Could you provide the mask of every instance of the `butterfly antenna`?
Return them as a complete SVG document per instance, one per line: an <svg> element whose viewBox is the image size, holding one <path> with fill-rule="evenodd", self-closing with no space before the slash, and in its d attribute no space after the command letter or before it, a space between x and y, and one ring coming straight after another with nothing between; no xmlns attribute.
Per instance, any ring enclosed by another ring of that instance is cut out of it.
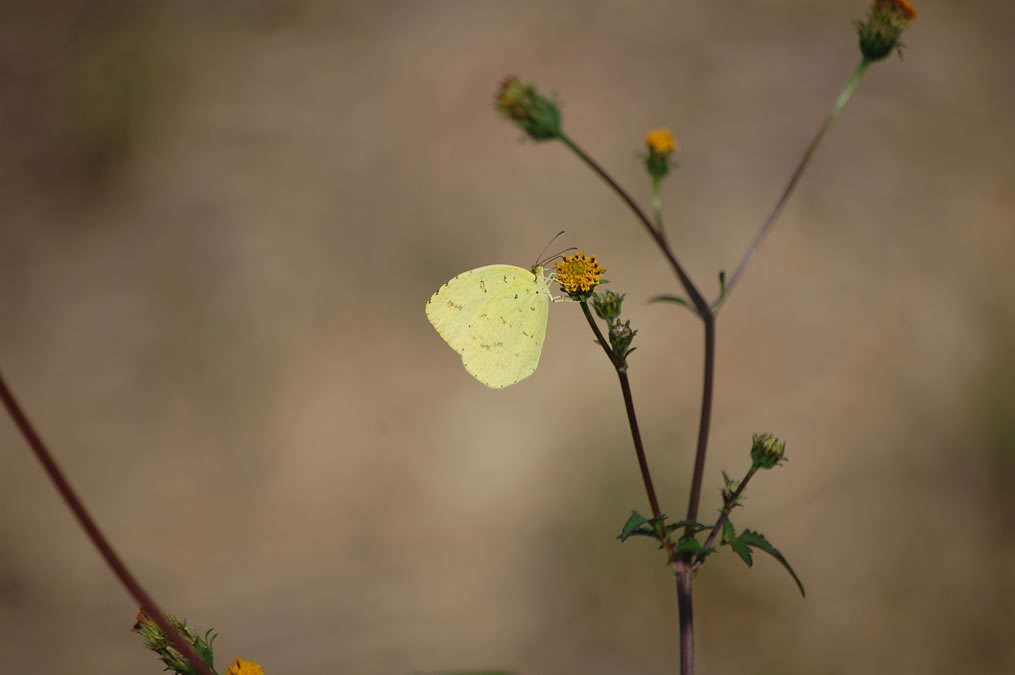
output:
<svg viewBox="0 0 1015 675"><path fill-rule="evenodd" d="M536 264L542 266L560 257L568 251L577 250L575 247L570 247L554 255L547 258L543 257L547 250L555 240L565 233L565 231L561 230L550 240L541 252Z"/></svg>
<svg viewBox="0 0 1015 675"><path fill-rule="evenodd" d="M562 230L555 235L549 241L544 247L537 258L537 264L541 264L541 262L546 251L553 242L558 238L566 232Z"/></svg>
<svg viewBox="0 0 1015 675"><path fill-rule="evenodd" d="M559 258L563 258L566 253L579 250L575 247L570 247L563 250L552 256L545 259L544 264L555 260Z"/></svg>

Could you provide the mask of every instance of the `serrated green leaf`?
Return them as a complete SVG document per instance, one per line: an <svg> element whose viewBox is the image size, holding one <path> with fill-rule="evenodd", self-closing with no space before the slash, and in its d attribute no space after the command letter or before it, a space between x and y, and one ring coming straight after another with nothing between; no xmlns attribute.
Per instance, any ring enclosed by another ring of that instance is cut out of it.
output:
<svg viewBox="0 0 1015 675"><path fill-rule="evenodd" d="M753 558L749 547L740 540L735 540L728 542L734 552L750 567L753 565Z"/></svg>
<svg viewBox="0 0 1015 675"><path fill-rule="evenodd" d="M785 558L761 533L750 530L745 530L740 536L738 541L766 552L780 562L794 580L803 597L807 596L801 581Z"/></svg>
<svg viewBox="0 0 1015 675"><path fill-rule="evenodd" d="M681 520L665 526L665 531L668 533L678 529L690 527L693 533L701 531L710 527L696 521Z"/></svg>
<svg viewBox="0 0 1015 675"><path fill-rule="evenodd" d="M636 511L632 511L632 515L628 519L624 525L622 531L618 537L622 542L634 534L638 534L637 530L647 523L650 523L650 519L646 518ZM650 528L647 532L651 534L655 532Z"/></svg>

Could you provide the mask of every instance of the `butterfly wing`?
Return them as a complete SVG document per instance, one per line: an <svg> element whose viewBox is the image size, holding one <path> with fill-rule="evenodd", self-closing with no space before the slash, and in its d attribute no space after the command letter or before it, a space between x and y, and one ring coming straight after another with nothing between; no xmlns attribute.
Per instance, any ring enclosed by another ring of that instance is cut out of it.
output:
<svg viewBox="0 0 1015 675"><path fill-rule="evenodd" d="M532 271L509 265L492 265L468 271L452 279L432 296L426 307L428 319L446 342L461 355L465 369L482 383L492 388L501 388L511 385L532 374L538 364L545 336L551 293L539 267Z"/></svg>

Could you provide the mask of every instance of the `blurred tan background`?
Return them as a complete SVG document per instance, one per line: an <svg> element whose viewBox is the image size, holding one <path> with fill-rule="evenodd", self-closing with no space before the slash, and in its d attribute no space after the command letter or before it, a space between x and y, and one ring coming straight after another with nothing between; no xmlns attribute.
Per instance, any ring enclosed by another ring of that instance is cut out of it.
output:
<svg viewBox="0 0 1015 675"><path fill-rule="evenodd" d="M275 673L407 673L495 667L530 673L674 673L677 655L674 586L652 545L614 539L631 509L647 510L615 379L574 306L554 305L541 366L533 377L504 391L487 390L469 376L424 318L424 302L448 277L496 261L528 266L551 236L598 255L639 333L631 376L663 509L677 517L685 510L701 380L701 326L685 310L646 303L652 294L677 292L676 282L624 206L561 146L529 144L493 111L492 96L502 76L515 72L560 95L567 130L646 203L649 189L636 159L646 129L669 125L681 144L680 168L665 185L668 227L686 266L713 296L717 270L732 269L859 59L852 22L867 9L857 2L297 2L151 3L42 0L0 8L0 367L117 549L164 607L217 632L220 670L241 654ZM701 673L1014 673L1015 474L1013 208L1013 4L926 1L905 40L907 51L872 68L719 320L717 398L702 517L719 508L720 470L743 474L751 432L772 431L787 440L788 465L758 477L735 523L765 532L793 563L810 592L804 600L774 561L761 555L751 570L726 551L704 568L694 587ZM0 422L0 672L159 673L161 667L129 631L137 608L90 547L8 421Z"/></svg>

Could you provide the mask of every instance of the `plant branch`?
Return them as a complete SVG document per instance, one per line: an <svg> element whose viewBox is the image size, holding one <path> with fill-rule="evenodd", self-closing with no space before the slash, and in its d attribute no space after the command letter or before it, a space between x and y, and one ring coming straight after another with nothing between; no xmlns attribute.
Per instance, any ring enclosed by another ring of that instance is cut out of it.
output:
<svg viewBox="0 0 1015 675"><path fill-rule="evenodd" d="M716 348L716 316L710 312L702 316L704 324L704 367L702 397L700 413L698 436L693 473L686 520L691 521L697 520L710 428L711 416L714 394L714 383Z"/></svg>
<svg viewBox="0 0 1015 675"><path fill-rule="evenodd" d="M653 517L658 527L662 522L662 514L654 487L645 453L638 423L626 365L623 361L619 359L608 345L588 307L587 301L580 301L580 305L584 315L596 336L597 340L604 349L614 366L619 378L633 442L641 474ZM661 541L667 552L669 563L673 563L675 556L675 551L672 541L661 529Z"/></svg>
<svg viewBox="0 0 1015 675"><path fill-rule="evenodd" d="M726 521L727 521L732 510L736 505L746 486L749 481L758 470L758 466L753 464L733 494L729 497L722 510L719 518L702 546L703 549L708 549L714 542ZM693 569L700 567L701 559L694 564Z"/></svg>
<svg viewBox="0 0 1015 675"><path fill-rule="evenodd" d="M72 488L44 443L11 392L0 373L0 397L8 413L83 529L115 575L135 600L155 622L196 671L202 675L213 675L212 671L197 654L193 648L167 620L165 616L148 593L144 590L112 548Z"/></svg>
<svg viewBox="0 0 1015 675"><path fill-rule="evenodd" d="M661 231L656 228L648 216L634 200L626 190L607 172L578 146L571 138L561 132L560 140L569 148L610 186L632 210L670 263L698 313L702 317L711 312L711 308L668 246L667 242Z"/></svg>
<svg viewBox="0 0 1015 675"><path fill-rule="evenodd" d="M661 186L661 179L654 175L652 178L652 184L651 195L653 210L655 229L659 234L661 238L666 239L666 235L663 225Z"/></svg>
<svg viewBox="0 0 1015 675"><path fill-rule="evenodd" d="M587 321L594 333L598 342L610 360L614 367L619 369L616 358L606 339L603 335L591 314L586 301L580 301L579 304Z"/></svg>
<svg viewBox="0 0 1015 675"><path fill-rule="evenodd" d="M680 675L694 675L694 635L692 589L693 572L688 565L687 561L681 560L677 562L677 584L680 636Z"/></svg>
<svg viewBox="0 0 1015 675"><path fill-rule="evenodd" d="M729 296L780 214L819 144L848 102L870 62L864 58L842 91L826 121L805 152L799 164L772 210L761 225L751 244L733 273L728 279L723 293L710 304L716 312Z"/></svg>
<svg viewBox="0 0 1015 675"><path fill-rule="evenodd" d="M614 190L636 215L673 268L704 325L705 356L703 390L694 468L687 520L695 521L698 508L710 427L714 385L715 341L715 314L673 253L663 233L661 219L656 227L634 200L614 179L573 141L562 133L559 138ZM694 669L692 574L687 560L674 556L672 544L668 536L663 540L675 568L680 622L680 675L693 675ZM633 404L629 404L629 385L625 390L625 403L628 407L633 433L637 430L636 421L633 417ZM586 314L605 350L612 355L586 309ZM639 462L643 462L643 453L640 449L640 437L636 437L636 449L639 454ZM618 368L622 386L625 387L626 375ZM654 509L653 516L659 517L658 509ZM647 475L647 465L643 470L643 477ZM646 489L650 490L651 483L646 483Z"/></svg>

